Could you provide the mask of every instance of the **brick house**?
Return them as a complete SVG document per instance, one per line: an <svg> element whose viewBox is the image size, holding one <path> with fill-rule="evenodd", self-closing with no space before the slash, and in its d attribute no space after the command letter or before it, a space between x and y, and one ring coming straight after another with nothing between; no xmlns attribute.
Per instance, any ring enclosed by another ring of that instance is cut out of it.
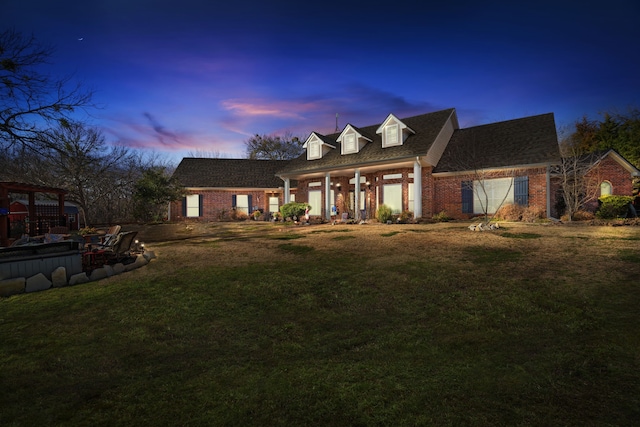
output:
<svg viewBox="0 0 640 427"><path fill-rule="evenodd" d="M390 113L380 124L364 127L347 124L342 131L327 135L313 131L304 143L304 154L290 161L275 161L216 159L184 159L174 173L191 194L172 208L172 219L195 217L215 221L215 211L222 209L240 209L249 212L256 208L272 211L280 204L294 200L311 204L310 214L326 219L345 214L354 219L374 218L379 205L386 204L395 214L410 210L415 216L428 218L442 211L454 218L463 219L487 212L492 213L503 200L534 208L548 216L554 215L555 197L552 168L561 161L554 118L552 113L461 129L454 108L401 119ZM613 161L610 168L604 168L609 160L603 159L601 169L612 186L612 194L630 194L631 178L638 170L611 154Z"/></svg>
<svg viewBox="0 0 640 427"><path fill-rule="evenodd" d="M275 174L289 162L278 160L183 158L173 175L184 187L187 194L182 200L170 204L169 220L199 219L209 221L224 219L233 211L248 215L259 209L266 213L278 211L283 202L283 182Z"/></svg>

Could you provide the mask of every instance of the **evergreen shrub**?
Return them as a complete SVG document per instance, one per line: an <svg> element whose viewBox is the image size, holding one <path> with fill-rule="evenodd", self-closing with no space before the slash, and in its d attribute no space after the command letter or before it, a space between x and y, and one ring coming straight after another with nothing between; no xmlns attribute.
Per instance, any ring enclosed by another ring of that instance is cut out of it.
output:
<svg viewBox="0 0 640 427"><path fill-rule="evenodd" d="M391 208L384 204L383 204L378 207L376 216L379 222L384 223L388 222L387 221L392 219L392 212Z"/></svg>
<svg viewBox="0 0 640 427"><path fill-rule="evenodd" d="M611 219L625 217L627 214L629 208L629 204L633 201L633 197L629 196L611 195L603 196L599 198L600 205L596 213L596 217L600 219Z"/></svg>

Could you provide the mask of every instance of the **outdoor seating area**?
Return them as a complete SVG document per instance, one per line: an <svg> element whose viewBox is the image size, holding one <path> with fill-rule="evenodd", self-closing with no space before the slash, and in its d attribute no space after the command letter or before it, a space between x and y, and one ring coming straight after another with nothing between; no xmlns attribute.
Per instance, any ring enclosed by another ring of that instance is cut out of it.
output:
<svg viewBox="0 0 640 427"><path fill-rule="evenodd" d="M17 239L7 248L0 248L0 260L14 260L23 254L30 255L38 254L47 248L58 247L64 247L73 248L79 254L81 259L82 271L89 273L94 269L117 263L127 263L135 261L135 255L140 252L136 239L137 231L121 232L121 225L114 225L105 230L96 230L96 233L86 234L70 233L66 227L51 227L48 233L38 236L30 236L26 234Z"/></svg>
<svg viewBox="0 0 640 427"><path fill-rule="evenodd" d="M0 247L0 296L4 297L20 293L37 291L99 280L131 270L147 264L149 260L155 258L153 252L145 252L144 245L136 239L138 231L122 231L118 224L107 229L98 230L90 235L75 233L47 233L41 236L31 236L25 235L15 241L8 247ZM63 232L66 230L58 229L53 231Z"/></svg>
<svg viewBox="0 0 640 427"><path fill-rule="evenodd" d="M135 256L139 251L137 245L134 245L137 232L133 231L129 232L118 232L121 226L116 226L117 228L110 229L104 236L101 243L86 243L82 256L83 270L90 272L95 269L103 267L105 265L112 265L118 263L128 264L135 261ZM116 231L116 234L109 233L109 231Z"/></svg>

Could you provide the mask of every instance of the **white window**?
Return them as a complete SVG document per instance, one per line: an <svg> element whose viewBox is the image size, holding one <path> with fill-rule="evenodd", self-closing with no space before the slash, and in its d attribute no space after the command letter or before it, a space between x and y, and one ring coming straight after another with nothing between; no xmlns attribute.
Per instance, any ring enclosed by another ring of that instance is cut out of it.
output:
<svg viewBox="0 0 640 427"><path fill-rule="evenodd" d="M344 142L345 146L344 151L346 153L351 153L356 151L355 140L355 134L351 133L345 135Z"/></svg>
<svg viewBox="0 0 640 427"><path fill-rule="evenodd" d="M186 217L199 217L200 207L199 205L200 197L198 194L186 195Z"/></svg>
<svg viewBox="0 0 640 427"><path fill-rule="evenodd" d="M313 190L315 191L309 191L308 196L308 202L311 207L309 214L312 215L318 215L318 216L322 214L322 191Z"/></svg>
<svg viewBox="0 0 640 427"><path fill-rule="evenodd" d="M513 178L500 178L496 179L491 179L474 181L474 214L480 214L487 213L495 213L498 208L503 204L514 203L514 193Z"/></svg>
<svg viewBox="0 0 640 427"><path fill-rule="evenodd" d="M295 193L291 193L289 198L290 202L295 202L295 201L296 197L295 199L296 194Z"/></svg>
<svg viewBox="0 0 640 427"><path fill-rule="evenodd" d="M408 183L408 210L412 212L414 212L414 183Z"/></svg>
<svg viewBox="0 0 640 427"><path fill-rule="evenodd" d="M387 184L383 186L383 203L390 208L394 214L398 214L402 212L402 184Z"/></svg>
<svg viewBox="0 0 640 427"><path fill-rule="evenodd" d="M236 198L236 211L238 212L242 212L248 215L250 207L249 206L248 195L237 195Z"/></svg>
<svg viewBox="0 0 640 427"><path fill-rule="evenodd" d="M320 157L320 145L318 141L313 141L309 143L309 158L311 159L315 159Z"/></svg>
<svg viewBox="0 0 640 427"><path fill-rule="evenodd" d="M269 212L271 213L278 212L279 210L279 199L276 195L276 197L269 197Z"/></svg>
<svg viewBox="0 0 640 427"><path fill-rule="evenodd" d="M600 186L600 195L603 196L608 196L612 194L612 187L611 183L607 181L603 181Z"/></svg>
<svg viewBox="0 0 640 427"><path fill-rule="evenodd" d="M398 124L392 124L394 125L389 125L385 127L385 146L390 146L397 145L399 144L398 131Z"/></svg>
<svg viewBox="0 0 640 427"><path fill-rule="evenodd" d="M186 197L187 201L187 217L196 217L200 216L200 194L190 194Z"/></svg>

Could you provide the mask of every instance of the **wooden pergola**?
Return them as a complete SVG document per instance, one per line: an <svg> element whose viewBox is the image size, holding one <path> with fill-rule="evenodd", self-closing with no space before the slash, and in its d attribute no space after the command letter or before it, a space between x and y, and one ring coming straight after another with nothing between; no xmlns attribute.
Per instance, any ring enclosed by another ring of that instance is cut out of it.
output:
<svg viewBox="0 0 640 427"><path fill-rule="evenodd" d="M35 193L57 194L58 198L58 210L60 219L64 216L64 205L66 190L58 188L15 182L0 182L0 246L9 246L10 228L9 214L10 212L10 193L28 194L29 204L28 209L30 218L36 218L36 212ZM29 224L28 234L33 237L36 233L36 222L32 220Z"/></svg>

